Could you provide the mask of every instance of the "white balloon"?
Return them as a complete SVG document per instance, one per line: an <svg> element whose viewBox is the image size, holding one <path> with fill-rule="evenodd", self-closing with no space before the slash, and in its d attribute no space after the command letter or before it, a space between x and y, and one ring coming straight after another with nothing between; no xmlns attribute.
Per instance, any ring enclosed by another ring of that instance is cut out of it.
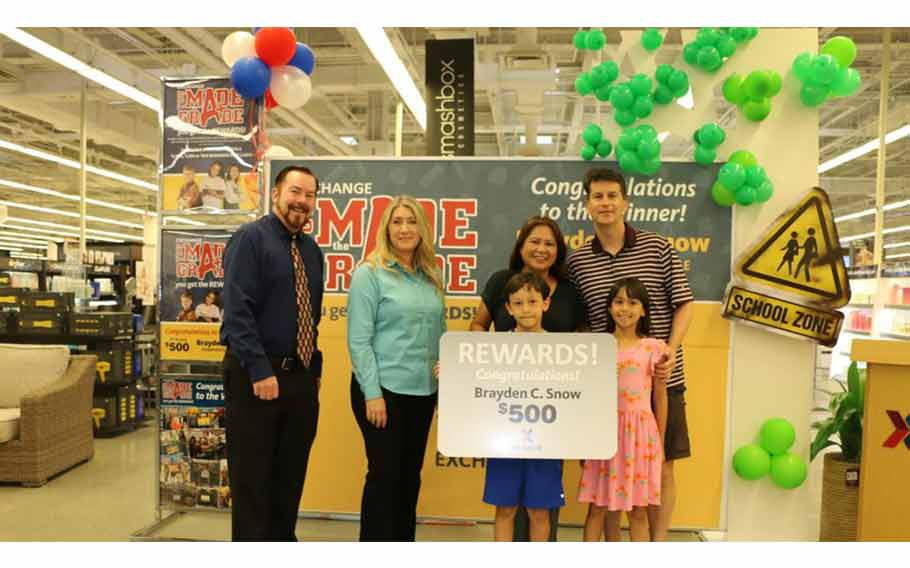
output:
<svg viewBox="0 0 910 568"><path fill-rule="evenodd" d="M286 147L277 145L273 145L266 150L265 155L266 158L282 158L293 157L293 153L288 149Z"/></svg>
<svg viewBox="0 0 910 568"><path fill-rule="evenodd" d="M227 36L224 41L222 47L222 59L229 67L233 67L234 63L239 59L243 57L256 57L257 55L255 48L255 38L251 33L244 31L236 31Z"/></svg>
<svg viewBox="0 0 910 568"><path fill-rule="evenodd" d="M312 93L312 86L311 81L304 71L294 66L281 66L272 68L270 88L272 96L281 107L292 109L300 107L308 101Z"/></svg>

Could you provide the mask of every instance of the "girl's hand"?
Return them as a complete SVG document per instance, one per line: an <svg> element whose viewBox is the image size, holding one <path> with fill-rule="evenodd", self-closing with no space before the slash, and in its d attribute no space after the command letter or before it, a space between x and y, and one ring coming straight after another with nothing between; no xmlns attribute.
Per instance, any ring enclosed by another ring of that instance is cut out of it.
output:
<svg viewBox="0 0 910 568"><path fill-rule="evenodd" d="M433 371L432 370L434 378L438 380L440 375L440 362L438 361L434 364Z"/></svg>

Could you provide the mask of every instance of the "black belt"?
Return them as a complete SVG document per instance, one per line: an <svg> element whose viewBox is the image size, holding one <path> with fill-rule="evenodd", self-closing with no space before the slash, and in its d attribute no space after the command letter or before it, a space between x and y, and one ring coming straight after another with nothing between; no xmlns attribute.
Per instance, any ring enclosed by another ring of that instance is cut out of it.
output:
<svg viewBox="0 0 910 568"><path fill-rule="evenodd" d="M269 359L274 371L282 370L280 371L291 372L307 368L305 367L297 356L281 357L268 356Z"/></svg>

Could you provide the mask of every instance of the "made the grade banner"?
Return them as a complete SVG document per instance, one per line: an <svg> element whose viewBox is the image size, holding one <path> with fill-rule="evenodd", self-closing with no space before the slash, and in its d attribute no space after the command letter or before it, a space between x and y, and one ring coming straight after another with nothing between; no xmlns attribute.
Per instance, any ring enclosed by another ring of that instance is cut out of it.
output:
<svg viewBox="0 0 910 568"><path fill-rule="evenodd" d="M571 459L609 459L616 453L617 440L617 345L611 334L553 334L539 333L481 334L466 332L452 332L444 335L440 345L439 417L438 450L446 456Z"/></svg>
<svg viewBox="0 0 910 568"><path fill-rule="evenodd" d="M613 162L586 163L578 160L546 159L478 159L474 158L386 159L289 158L270 161L270 186L280 170L289 165L304 165L312 169L320 181L316 215L308 229L326 254L326 293L347 293L355 265L375 248L375 232L382 214L395 195L408 194L417 198L428 214L435 240L437 260L443 270L447 296L479 296L491 273L506 268L517 231L529 216L540 214L554 219L564 232L570 251L586 244L593 236L593 227L585 207L586 197L581 183L588 168L617 165ZM631 202L626 220L635 228L655 231L666 236L679 253L697 301L720 301L730 277L731 209L716 206L711 199L711 187L716 178L718 166L665 162L657 174L648 178L633 174L626 177Z"/></svg>

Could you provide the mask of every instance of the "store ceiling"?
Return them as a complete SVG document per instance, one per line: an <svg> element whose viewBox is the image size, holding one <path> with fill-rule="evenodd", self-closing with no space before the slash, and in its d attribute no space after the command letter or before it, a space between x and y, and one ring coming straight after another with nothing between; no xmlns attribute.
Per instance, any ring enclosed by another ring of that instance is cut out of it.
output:
<svg viewBox="0 0 910 568"><path fill-rule="evenodd" d="M313 98L301 110L269 112L267 126L272 143L287 147L296 155L391 155L397 94L354 28L297 28L297 38L314 49L317 61ZM78 195L78 170L3 148L4 141L79 161L81 77L0 35L0 200L76 212L79 204L59 197L28 192L3 185L4 180ZM233 28L40 28L26 31L119 79L155 96L160 96L158 77L165 75L226 75L227 69L219 57L222 40ZM583 100L574 93L574 81L582 67L582 57L572 46L573 28L389 28L390 39L419 86L422 82L425 39L475 36L478 64L493 63L522 43L536 48L559 69L544 97L537 134L552 137L553 143L537 146L542 156L577 155L578 132L597 113L593 96ZM156 113L110 90L88 84L88 160L89 164L155 184L159 139ZM833 35L849 35L859 47L855 66L864 80L861 92L852 98L829 101L820 109L819 161L823 162L878 136L882 30L878 28L820 28L819 45ZM476 83L476 155L515 156L521 152L525 123L515 110L517 95L508 85L479 77ZM822 174L822 184L831 194L837 216L874 206L876 151ZM888 132L910 122L910 28L892 29L892 61L890 74ZM155 211L158 196L154 191L89 173L88 197ZM910 199L910 141L910 136L887 146L886 203ZM421 155L424 147L423 132L406 111L403 141L403 155ZM663 144L664 159L691 159L692 147L688 136L674 134ZM10 217L76 226L78 220L38 211L9 207ZM681 56L681 31L669 30L656 60L674 64ZM88 214L141 225L141 215L90 204ZM873 231L873 216L842 222L841 233L848 235ZM887 212L885 227L910 225L910 206ZM142 237L138 228L91 221L88 228ZM729 126L738 116L718 94L715 104L718 122ZM607 30L608 46L623 42L622 30ZM910 233L896 233L886 241L910 241ZM342 135L357 138L358 146L344 144Z"/></svg>

